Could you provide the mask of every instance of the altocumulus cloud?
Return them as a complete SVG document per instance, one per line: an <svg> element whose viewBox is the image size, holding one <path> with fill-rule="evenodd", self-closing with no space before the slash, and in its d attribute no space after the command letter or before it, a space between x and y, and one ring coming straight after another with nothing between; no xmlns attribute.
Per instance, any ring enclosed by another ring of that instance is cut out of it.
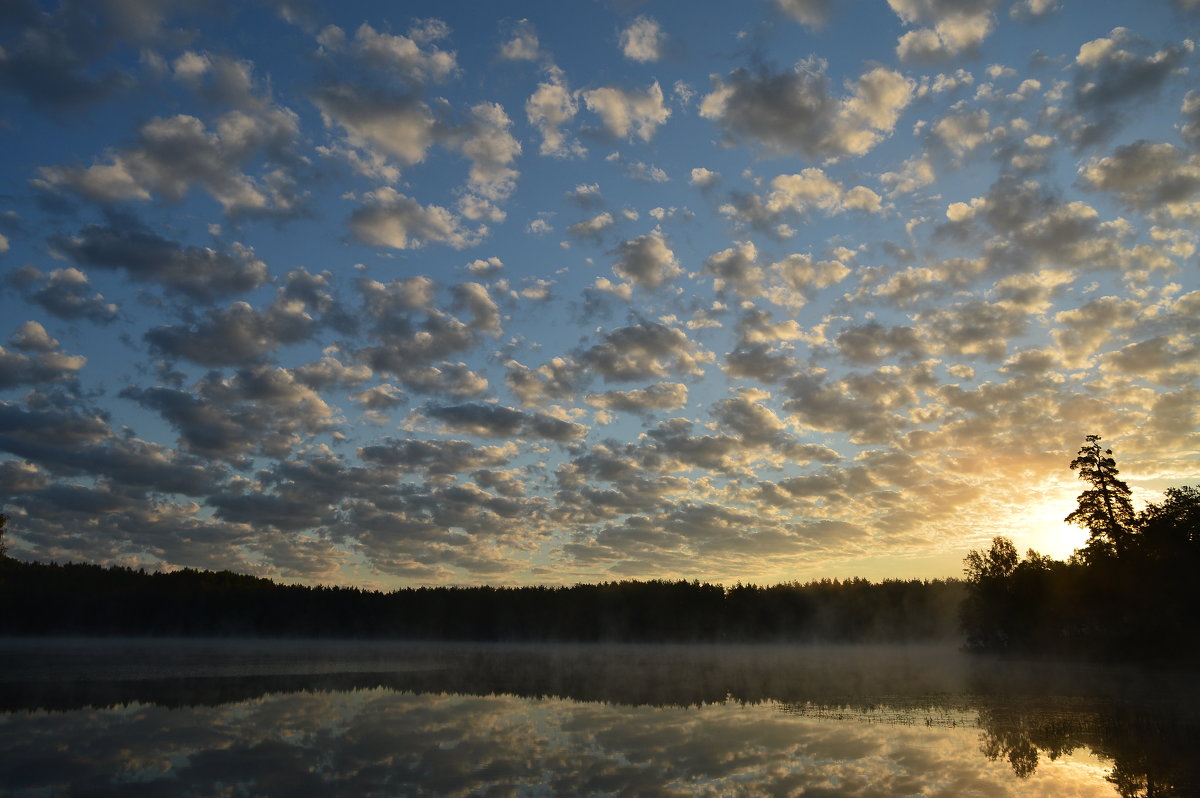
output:
<svg viewBox="0 0 1200 798"><path fill-rule="evenodd" d="M1195 479L1200 399L1198 247L1200 110L1192 3L1087 4L1032 0L891 0L871 8L830 0L791 0L691 9L562 3L503 18L476 4L418 2L399 20L376 4L347 4L15 3L0 36L0 81L9 133L0 205L0 491L16 557L155 566L229 568L291 580L364 584L586 582L631 576L765 582L830 576L935 577L957 574L963 552L1003 533L1025 547L1064 557L1083 535L1060 524L1078 491L1065 464L1085 433L1103 434L1140 500Z"/></svg>

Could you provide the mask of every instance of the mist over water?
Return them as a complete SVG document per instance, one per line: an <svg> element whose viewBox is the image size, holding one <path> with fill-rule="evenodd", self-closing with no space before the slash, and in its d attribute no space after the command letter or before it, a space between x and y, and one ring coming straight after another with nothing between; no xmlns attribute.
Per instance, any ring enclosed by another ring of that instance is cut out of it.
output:
<svg viewBox="0 0 1200 798"><path fill-rule="evenodd" d="M1188 676L1079 664L1018 662L966 656L950 646L542 646L333 642L8 640L0 645L0 781L8 794L191 795L617 794L784 795L1191 795L1200 783L1189 749L1200 730L1200 702Z"/></svg>

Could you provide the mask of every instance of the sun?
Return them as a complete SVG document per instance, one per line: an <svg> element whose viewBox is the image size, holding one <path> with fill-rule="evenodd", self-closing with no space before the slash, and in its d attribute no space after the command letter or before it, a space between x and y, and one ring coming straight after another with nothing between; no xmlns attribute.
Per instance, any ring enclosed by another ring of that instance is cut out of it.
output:
<svg viewBox="0 0 1200 798"><path fill-rule="evenodd" d="M1035 549L1038 553L1062 560L1069 558L1076 550L1084 546L1088 537L1087 530L1067 524L1063 521L1072 506L1072 499L1054 496L1042 498L1028 505L1016 522L1023 529L1018 538L1026 547Z"/></svg>

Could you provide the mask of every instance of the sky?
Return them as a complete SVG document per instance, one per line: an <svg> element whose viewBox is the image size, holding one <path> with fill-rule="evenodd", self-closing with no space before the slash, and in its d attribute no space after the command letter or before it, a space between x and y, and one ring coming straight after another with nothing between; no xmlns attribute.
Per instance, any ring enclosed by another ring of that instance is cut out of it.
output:
<svg viewBox="0 0 1200 798"><path fill-rule="evenodd" d="M1200 0L752 0L748 2L202 2L198 0L9 0L0 5L0 495L13 557L147 567L229 569L291 582L390 587L431 584L546 584L653 578L766 583L833 577L934 578L959 575L964 554L999 535L1060 558L1085 542L1086 531L1062 524L1083 487L1067 466L1088 433L1110 445L1139 506L1200 477L1200 276L1196 249L1200 216Z"/></svg>

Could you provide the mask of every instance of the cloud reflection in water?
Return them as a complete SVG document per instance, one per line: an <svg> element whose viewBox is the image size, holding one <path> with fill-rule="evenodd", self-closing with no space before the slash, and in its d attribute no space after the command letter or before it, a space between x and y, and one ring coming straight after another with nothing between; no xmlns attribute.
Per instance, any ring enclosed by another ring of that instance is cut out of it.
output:
<svg viewBox="0 0 1200 798"><path fill-rule="evenodd" d="M897 795L1114 795L1103 766L1066 759L1044 763L1026 779L1017 779L1005 761L982 757L974 724L948 728L872 723L872 714L849 711L832 718L792 713L781 703L743 704L733 701L696 707L632 706L545 698L416 694L376 688L352 691L278 694L214 707L167 708L141 704L102 709L0 715L0 780L17 795L38 793L115 795L226 794L313 795L481 794L782 795L892 796Z"/></svg>

